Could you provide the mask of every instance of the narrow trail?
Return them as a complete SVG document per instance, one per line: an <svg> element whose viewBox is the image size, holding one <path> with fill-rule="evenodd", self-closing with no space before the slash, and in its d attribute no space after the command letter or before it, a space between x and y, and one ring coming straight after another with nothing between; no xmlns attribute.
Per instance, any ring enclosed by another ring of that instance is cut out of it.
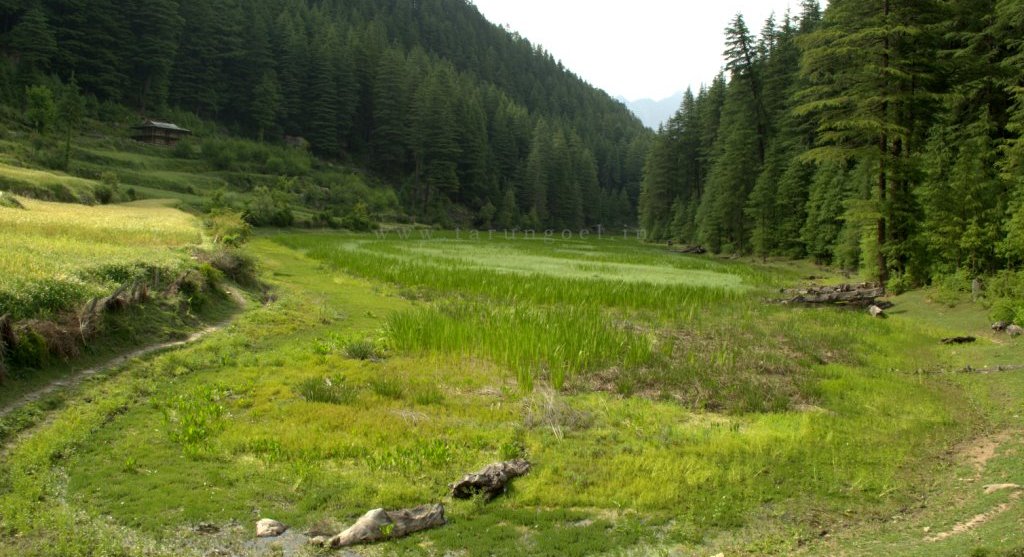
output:
<svg viewBox="0 0 1024 557"><path fill-rule="evenodd" d="M78 371L73 372L68 376L59 378L33 391L26 394L0 409L0 419L25 406L37 401L54 392L76 386L88 378L120 366L132 360L158 352L188 345L197 342L210 335L226 328L233 322L236 316L233 315L223 321L213 324L193 333L184 339L158 343L141 347L113 358L101 364ZM246 299L238 290L225 286L226 293L238 305L240 310L244 310L247 305Z"/></svg>

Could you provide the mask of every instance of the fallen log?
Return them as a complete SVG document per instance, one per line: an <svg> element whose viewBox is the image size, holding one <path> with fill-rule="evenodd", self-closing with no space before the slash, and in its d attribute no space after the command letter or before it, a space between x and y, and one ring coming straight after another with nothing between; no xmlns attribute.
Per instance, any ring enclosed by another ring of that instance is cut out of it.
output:
<svg viewBox="0 0 1024 557"><path fill-rule="evenodd" d="M842 285L834 287L825 287L815 286L799 289L782 291L787 295L791 297L781 302L787 304L836 304L869 306L874 305L882 306L876 303L877 298L885 296L886 292L883 286L872 284L863 284L861 285Z"/></svg>
<svg viewBox="0 0 1024 557"><path fill-rule="evenodd" d="M967 344L976 342L977 338L970 336L959 336L957 337L945 338L941 340L941 343L947 345L954 345Z"/></svg>
<svg viewBox="0 0 1024 557"><path fill-rule="evenodd" d="M695 255L702 255L707 253L707 250L701 246L688 246L686 247L681 247L673 248L672 251L676 253L682 254Z"/></svg>
<svg viewBox="0 0 1024 557"><path fill-rule="evenodd" d="M424 505L410 509L387 511L383 509L375 509L368 512L349 528L335 536L326 542L328 546L335 549L360 544L370 543L403 537L419 531L440 527L446 524L443 504Z"/></svg>
<svg viewBox="0 0 1024 557"><path fill-rule="evenodd" d="M531 465L528 461L521 459L511 461L495 463L488 466L479 472L465 475L460 481L450 485L452 497L459 499L468 499L480 494L484 495L487 499L491 499L503 493L512 479L525 475L530 470Z"/></svg>

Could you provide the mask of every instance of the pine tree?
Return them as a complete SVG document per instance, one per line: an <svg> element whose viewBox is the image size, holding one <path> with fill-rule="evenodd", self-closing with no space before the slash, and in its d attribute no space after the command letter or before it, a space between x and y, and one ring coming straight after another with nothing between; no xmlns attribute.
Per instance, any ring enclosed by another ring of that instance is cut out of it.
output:
<svg viewBox="0 0 1024 557"><path fill-rule="evenodd" d="M19 71L26 76L30 76L47 71L58 52L58 48L55 34L45 13L39 3L35 2L27 10L19 23L14 27L9 36L10 48L19 55Z"/></svg>
<svg viewBox="0 0 1024 557"><path fill-rule="evenodd" d="M530 147L530 151L526 161L524 187L519 192L518 205L520 209L535 216L542 223L548 221L548 213L549 185L552 178L549 174L551 166L550 160L553 150L553 134L547 122L542 119L536 125Z"/></svg>
<svg viewBox="0 0 1024 557"><path fill-rule="evenodd" d="M804 102L797 112L819 119L821 145L809 154L817 161L873 160L876 169L874 197L880 208L876 230L878 278L884 283L892 270L901 273L907 272L912 250L913 221L905 217L914 212L914 176L912 155L918 148L917 142L929 124L921 118L928 113L929 85L933 80L930 51L925 43L935 37L925 29L941 14L934 2L929 0L882 0L876 3L844 0L832 3L822 27L800 39L804 48L803 73L810 83L802 95Z"/></svg>
<svg viewBox="0 0 1024 557"><path fill-rule="evenodd" d="M63 157L63 168L67 171L70 165L72 138L81 126L85 111L84 100L81 95L77 82L73 75L69 82L62 87L56 108L56 113L65 132L65 141Z"/></svg>
<svg viewBox="0 0 1024 557"><path fill-rule="evenodd" d="M252 121L257 125L259 142L263 142L267 131L276 130L281 102L281 93L276 72L272 69L265 71L259 83L253 91L253 99L250 109Z"/></svg>
<svg viewBox="0 0 1024 557"><path fill-rule="evenodd" d="M452 99L452 77L450 67L437 67L432 69L425 82L421 84L416 93L412 117L411 144L416 168L414 176L418 190L417 197L418 205L424 213L457 196L459 188L457 166L460 153L456 135L457 131Z"/></svg>
<svg viewBox="0 0 1024 557"><path fill-rule="evenodd" d="M213 24L214 12L212 5L207 0L180 0L180 12L183 20L180 44L172 73L170 99L177 105L192 111L202 116L216 116L224 100L220 96L221 83L218 50L218 38Z"/></svg>
<svg viewBox="0 0 1024 557"><path fill-rule="evenodd" d="M132 26L134 45L132 75L133 101L144 115L150 107L159 109L166 105L170 82L170 76L177 52L182 23L179 13L179 6L176 0L136 0L133 9Z"/></svg>
<svg viewBox="0 0 1024 557"><path fill-rule="evenodd" d="M381 57L375 85L373 122L374 126L370 141L371 156L374 168L391 177L400 175L405 169L408 140L406 126L407 114L410 103L406 78L405 58L402 52L396 48L389 48Z"/></svg>
<svg viewBox="0 0 1024 557"><path fill-rule="evenodd" d="M335 76L330 58L331 54L322 41L314 40L314 46L310 58L310 73L307 97L309 120L306 134L315 152L325 157L336 158L340 157L340 146L338 140L338 127L337 110L338 102Z"/></svg>

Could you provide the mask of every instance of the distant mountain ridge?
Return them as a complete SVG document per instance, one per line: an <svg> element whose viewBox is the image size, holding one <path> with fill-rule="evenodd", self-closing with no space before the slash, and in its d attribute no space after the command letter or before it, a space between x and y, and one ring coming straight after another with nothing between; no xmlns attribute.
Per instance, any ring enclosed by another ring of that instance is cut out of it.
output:
<svg viewBox="0 0 1024 557"><path fill-rule="evenodd" d="M683 92L679 92L668 98L660 100L648 99L643 99L630 101L622 97L618 97L642 122L647 127L653 130L657 130L659 126L667 122L676 111L678 110L683 98Z"/></svg>

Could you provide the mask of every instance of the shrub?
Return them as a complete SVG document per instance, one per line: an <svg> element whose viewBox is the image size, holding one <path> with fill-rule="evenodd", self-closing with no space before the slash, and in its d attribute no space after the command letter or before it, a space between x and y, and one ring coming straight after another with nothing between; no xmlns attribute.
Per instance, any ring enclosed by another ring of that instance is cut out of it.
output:
<svg viewBox="0 0 1024 557"><path fill-rule="evenodd" d="M28 330L19 335L18 341L10 351L11 357L10 359L12 367L35 369L44 367L48 360L49 353L45 338L40 334L32 330Z"/></svg>
<svg viewBox="0 0 1024 557"><path fill-rule="evenodd" d="M254 226L261 227L267 226L284 227L291 226L294 222L294 217L289 204L287 193L277 190L272 191L266 187L262 186L256 188L245 215L245 220Z"/></svg>
<svg viewBox="0 0 1024 557"><path fill-rule="evenodd" d="M213 243L235 248L239 247L251 238L252 226L244 218L243 213L228 211L218 211L208 215L204 223L213 239Z"/></svg>
<svg viewBox="0 0 1024 557"><path fill-rule="evenodd" d="M200 260L208 264L237 284L244 286L255 286L258 282L258 271L257 264L255 259L237 250L228 248L219 248L211 253L204 253L200 255Z"/></svg>
<svg viewBox="0 0 1024 557"><path fill-rule="evenodd" d="M26 106L25 116L31 127L36 131L44 134L52 128L57 118L57 109L53 92L50 88L44 85L36 85L26 88Z"/></svg>
<svg viewBox="0 0 1024 557"><path fill-rule="evenodd" d="M352 208L343 220L344 227L354 231L370 231L376 229L376 223L371 219L367 205L362 202L358 202Z"/></svg>
<svg viewBox="0 0 1024 557"><path fill-rule="evenodd" d="M951 274L938 276L933 279L933 287L930 297L933 301L952 307L969 299L971 292L972 279L966 270L959 270Z"/></svg>
<svg viewBox="0 0 1024 557"><path fill-rule="evenodd" d="M101 184L94 189L94 195L99 203L104 205L109 204L113 200L114 192L112 188L104 184Z"/></svg>

